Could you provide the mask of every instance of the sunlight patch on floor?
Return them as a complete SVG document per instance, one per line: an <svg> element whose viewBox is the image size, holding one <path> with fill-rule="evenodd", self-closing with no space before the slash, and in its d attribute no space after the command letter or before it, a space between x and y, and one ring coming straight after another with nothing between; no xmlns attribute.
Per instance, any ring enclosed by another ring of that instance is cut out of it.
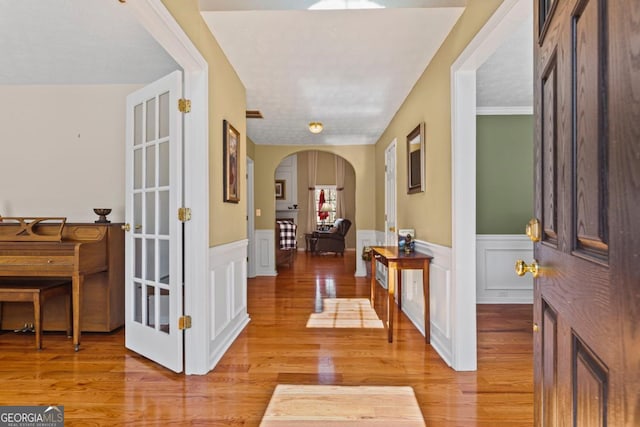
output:
<svg viewBox="0 0 640 427"><path fill-rule="evenodd" d="M278 384L260 425L262 427L279 427L306 426L310 427L341 426L424 427L425 423L412 388L407 386L398 387L390 386L346 386L324 385L288 385Z"/></svg>
<svg viewBox="0 0 640 427"><path fill-rule="evenodd" d="M322 300L323 306L321 312L311 314L306 326L309 328L384 328L383 324L372 307L368 299L364 298L326 298Z"/></svg>

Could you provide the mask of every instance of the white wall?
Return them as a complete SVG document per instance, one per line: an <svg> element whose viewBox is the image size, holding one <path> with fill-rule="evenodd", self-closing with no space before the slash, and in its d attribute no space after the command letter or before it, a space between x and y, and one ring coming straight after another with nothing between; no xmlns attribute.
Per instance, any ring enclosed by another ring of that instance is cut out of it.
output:
<svg viewBox="0 0 640 427"><path fill-rule="evenodd" d="M98 218L91 209L98 207L112 208L114 212L107 218L115 222L124 220L124 174L125 100L127 95L137 89L140 85L53 85L49 86L0 86L0 115L2 122L0 129L0 183L0 214L4 216L64 216L70 221L93 221Z"/></svg>

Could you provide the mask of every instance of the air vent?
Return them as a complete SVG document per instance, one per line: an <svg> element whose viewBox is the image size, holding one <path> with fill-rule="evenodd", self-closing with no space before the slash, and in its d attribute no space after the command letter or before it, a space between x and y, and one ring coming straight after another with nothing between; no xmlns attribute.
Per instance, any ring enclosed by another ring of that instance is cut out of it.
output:
<svg viewBox="0 0 640 427"><path fill-rule="evenodd" d="M246 113L246 118L251 119L263 119L263 117L262 113L258 110L247 110Z"/></svg>

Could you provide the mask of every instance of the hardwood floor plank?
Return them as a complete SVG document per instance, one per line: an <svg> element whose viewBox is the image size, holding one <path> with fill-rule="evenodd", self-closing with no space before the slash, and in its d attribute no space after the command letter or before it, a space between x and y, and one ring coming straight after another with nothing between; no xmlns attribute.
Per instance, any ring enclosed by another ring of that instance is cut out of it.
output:
<svg viewBox="0 0 640 427"><path fill-rule="evenodd" d="M457 373L448 367L404 314L397 314L393 343L387 343L385 329L330 329L305 327L309 318L326 298L369 298L369 279L354 277L355 253L347 252L344 257L321 256L299 253L293 267L281 269L279 276L250 279L248 285L248 304L251 321L213 371L204 377L175 374L124 348L124 330L110 334L83 334L82 351L75 353L65 334L45 334L43 351L33 350L33 334L0 333L0 405L64 405L66 426L158 425L258 426L277 384L373 386L412 386L427 426L466 426L516 427L533 425L533 411L531 305L478 305L478 371Z"/></svg>

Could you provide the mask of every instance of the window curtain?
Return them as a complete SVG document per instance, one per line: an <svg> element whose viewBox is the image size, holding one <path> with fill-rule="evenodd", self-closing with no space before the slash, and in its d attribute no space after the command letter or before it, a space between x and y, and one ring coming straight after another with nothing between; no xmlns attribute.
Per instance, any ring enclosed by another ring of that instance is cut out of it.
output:
<svg viewBox="0 0 640 427"><path fill-rule="evenodd" d="M318 151L309 151L307 154L308 164L307 168L308 174L308 196L307 219L306 229L309 234L317 229L317 218L316 220L317 213L315 201L315 190L317 175L317 167Z"/></svg>
<svg viewBox="0 0 640 427"><path fill-rule="evenodd" d="M345 160L339 156L335 156L336 185L336 218L346 218L346 210L344 192L345 170Z"/></svg>

